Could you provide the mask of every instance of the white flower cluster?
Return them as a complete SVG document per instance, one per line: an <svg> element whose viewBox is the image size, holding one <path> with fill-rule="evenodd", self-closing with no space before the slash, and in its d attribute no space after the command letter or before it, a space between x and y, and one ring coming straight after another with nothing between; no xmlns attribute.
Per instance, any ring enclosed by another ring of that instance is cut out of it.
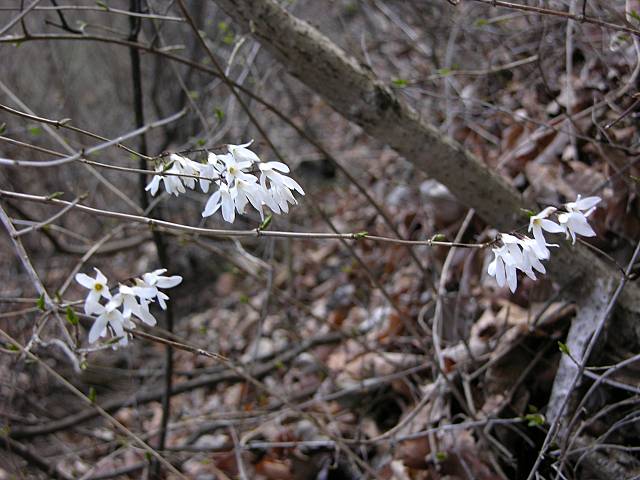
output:
<svg viewBox="0 0 640 480"><path fill-rule="evenodd" d="M513 293L517 287L517 270L521 271L535 281L535 270L543 274L547 271L541 261L549 259L550 255L549 247L559 245L546 243L543 231L551 233L566 233L566 239L570 238L575 245L576 235L591 237L596 235L587 220L602 198L596 196L581 198L579 195L575 202L570 202L564 205L564 211L558 214L556 207L547 207L538 214L530 217L528 231L533 233L533 239L524 235L518 236L507 234L500 234L499 238L501 245L493 249L494 258L488 267L488 274L495 277L499 287L507 284ZM557 223L548 218L554 214L557 216Z"/></svg>
<svg viewBox="0 0 640 480"><path fill-rule="evenodd" d="M203 217L211 216L220 208L224 219L228 222L233 223L236 213L243 214L247 205L251 204L264 219L263 206L267 205L275 214L288 213L289 204L297 204L293 190L304 196L304 191L296 181L284 175L290 171L287 165L281 162L262 162L256 154L247 148L252 142L239 145L228 145L228 153L219 155L209 152L206 163L199 163L177 154L171 154L169 166L160 165L155 170L164 174L155 175L145 189L155 196L162 181L168 194L177 195L186 192L186 188L195 189L197 179L203 192L207 193L212 183L218 188L209 198L202 213ZM249 171L255 168L260 174L259 178Z"/></svg>
<svg viewBox="0 0 640 480"><path fill-rule="evenodd" d="M182 276L163 276L167 269L161 269L143 274L141 278L133 278L133 286L119 284L117 293L112 294L108 286L108 281L105 275L95 267L96 277L92 278L84 273L79 273L74 277L78 283L89 290L84 305L85 315L97 315L89 333L89 343L95 343L100 337L104 337L109 333L120 338L118 345L128 345L128 336L124 328L132 329L136 327L131 317L136 317L148 325L153 326L158 322L149 310L149 304L156 301L162 309L166 309L166 301L170 298L160 290L174 287L181 283ZM104 305L100 302L103 298L107 301Z"/></svg>

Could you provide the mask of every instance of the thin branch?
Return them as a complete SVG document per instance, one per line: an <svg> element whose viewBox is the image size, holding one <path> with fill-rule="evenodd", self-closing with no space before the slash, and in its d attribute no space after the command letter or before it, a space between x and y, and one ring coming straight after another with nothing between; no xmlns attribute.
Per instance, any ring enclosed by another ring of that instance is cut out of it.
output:
<svg viewBox="0 0 640 480"><path fill-rule="evenodd" d="M622 31L636 35L640 35L640 30L627 26L616 24L580 14L575 14L568 12L560 11L547 8L526 5L498 0L473 0L473 1L490 5L494 7L499 7L523 11L532 12L537 14L554 16L576 21L582 23L588 23L613 30Z"/></svg>
<svg viewBox="0 0 640 480"><path fill-rule="evenodd" d="M32 10L36 7L41 0L35 0L19 14L10 21L10 22L0 29L0 35L4 34L20 21Z"/></svg>
<svg viewBox="0 0 640 480"><path fill-rule="evenodd" d="M25 460L29 466L34 467L43 472L50 478L62 480L71 480L74 478L59 470L54 466L49 463L35 452L18 442L4 435L0 435L0 447L8 452L19 456Z"/></svg>
<svg viewBox="0 0 640 480"><path fill-rule="evenodd" d="M46 307L53 312L58 322L59 326L67 341L70 345L74 344L73 338L65 327L65 323L57 312L55 303L48 293L37 272L33 266L27 253L22 243L18 237L15 229L4 209L0 205L0 220L3 224L13 244L15 251L28 275L34 287L38 293L43 299Z"/></svg>
<svg viewBox="0 0 640 480"><path fill-rule="evenodd" d="M273 359L256 364L248 371L254 378L261 378L292 361L302 353L317 346L335 343L356 336L337 332L306 339L294 344L288 344L274 355ZM14 439L27 438L54 433L93 419L100 414L93 409L86 409L69 415L63 418L36 425L13 429L9 432L9 436ZM179 395L203 387L210 387L225 382L237 382L244 379L235 372L229 370L205 375L173 385L171 396ZM107 401L101 405L105 411L112 412L129 405L141 405L160 400L164 394L164 387L141 391L131 399L115 399ZM170 341L172 347L198 355L201 350L203 354L220 362L222 357L217 354L191 346L183 342L175 341L142 332L134 329L131 334L140 338L166 345Z"/></svg>
<svg viewBox="0 0 640 480"><path fill-rule="evenodd" d="M106 217L117 218L147 225L151 227L162 227L171 230L200 234L204 236L229 238L236 237L250 237L254 238L267 237L274 237L308 239L312 240L331 239L358 240L368 240L380 242L394 243L417 246L437 246L471 248L485 248L493 243L494 241L476 244L427 240L405 240L389 237L370 235L366 232L341 233L274 231L256 229L246 230L235 230L213 229L194 227L153 218L99 209L78 203L72 208ZM0 189L0 198L4 197L55 205L69 205L71 202L44 196L40 196L8 191Z"/></svg>
<svg viewBox="0 0 640 480"><path fill-rule="evenodd" d="M38 230L51 224L52 222L61 217L75 206L84 196L80 196L72 201L71 203L52 216L45 220L41 222L39 222L21 230L15 232L15 236L16 238L25 234Z"/></svg>
<svg viewBox="0 0 640 480"><path fill-rule="evenodd" d="M145 133L150 130L167 124L177 120L186 114L186 108L166 118L155 121L144 126L122 135L112 140L107 141L86 149L80 150L73 154L60 159L44 161L29 161L0 158L0 165L38 167L50 167L57 166L74 161L98 151L115 146L121 147L121 143L126 140ZM16 112L16 111L0 104L0 110L3 110ZM60 121L55 121L56 126L60 126Z"/></svg>
<svg viewBox="0 0 640 480"><path fill-rule="evenodd" d="M34 8L34 11L58 11L89 11L105 13L110 13L145 19L175 22L184 22L183 18L174 16L170 16L132 12L111 7L105 4L105 7L76 5L44 6ZM17 7L0 7L0 11L11 11L20 10Z"/></svg>
<svg viewBox="0 0 640 480"><path fill-rule="evenodd" d="M640 256L640 242L638 242L631 259L628 264L624 275L618 285L601 317L587 346L581 360L576 373L568 389L569 393L565 397L557 414L557 417L547 434L533 466L526 480L532 480L536 477L537 471L549 447L555 440L558 434L562 420L562 415L571 397L571 394L582 376L589 358L612 311L629 278L633 265Z"/></svg>
<svg viewBox="0 0 640 480"><path fill-rule="evenodd" d="M89 405L101 416L103 417L119 431L130 439L141 448L159 461L169 469L169 470L179 478L186 480L186 477L179 472L175 467L145 442L118 421L101 407L96 404L85 395L45 362L28 350L2 329L0 329L0 334L16 347L24 354L37 363L52 376L56 379L67 389L76 396Z"/></svg>

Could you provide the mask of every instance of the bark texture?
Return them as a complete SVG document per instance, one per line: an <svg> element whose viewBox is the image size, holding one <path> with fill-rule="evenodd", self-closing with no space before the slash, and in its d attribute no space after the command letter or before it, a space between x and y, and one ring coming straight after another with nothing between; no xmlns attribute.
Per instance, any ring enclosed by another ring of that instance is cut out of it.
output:
<svg viewBox="0 0 640 480"><path fill-rule="evenodd" d="M493 172L459 144L443 135L426 123L400 98L372 72L348 55L314 27L290 14L273 0L213 0L242 28L251 32L275 58L283 64L291 74L321 96L338 112L361 127L371 136L389 145L419 169L443 184L464 204L475 209L484 220L502 231L511 230L527 222L520 209L524 207L536 208L525 204L520 194L501 177ZM577 246L572 249L562 248L555 250L551 270L560 283L568 282L582 272L581 284L593 278L619 278L620 273L585 248ZM629 311L640 312L640 289L635 285L628 285L620 300Z"/></svg>

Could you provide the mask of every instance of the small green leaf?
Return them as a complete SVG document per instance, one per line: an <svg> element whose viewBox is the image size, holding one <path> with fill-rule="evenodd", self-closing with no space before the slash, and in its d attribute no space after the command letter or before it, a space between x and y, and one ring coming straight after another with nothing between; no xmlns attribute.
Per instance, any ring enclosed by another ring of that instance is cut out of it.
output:
<svg viewBox="0 0 640 480"><path fill-rule="evenodd" d="M474 25L474 26L478 27L482 27L488 25L488 20L484 18L479 18L475 20Z"/></svg>
<svg viewBox="0 0 640 480"><path fill-rule="evenodd" d="M247 304L249 303L249 299L248 295L244 294L241 294L239 300L240 303Z"/></svg>
<svg viewBox="0 0 640 480"><path fill-rule="evenodd" d="M45 311L45 300L44 293L40 295L36 303L37 308L42 311Z"/></svg>
<svg viewBox="0 0 640 480"><path fill-rule="evenodd" d="M145 451L145 458L147 462L151 462L153 458L153 456L150 451Z"/></svg>
<svg viewBox="0 0 640 480"><path fill-rule="evenodd" d="M20 351L19 347L17 345L13 344L8 344L6 348L11 351L15 351L16 352Z"/></svg>
<svg viewBox="0 0 640 480"><path fill-rule="evenodd" d="M564 354L571 356L571 354L568 346L564 343L560 341L558 341L558 346L560 351Z"/></svg>
<svg viewBox="0 0 640 480"><path fill-rule="evenodd" d="M528 414L523 417L529 427L542 426L545 422L545 418L542 414L538 413L530 413L532 414Z"/></svg>
<svg viewBox="0 0 640 480"><path fill-rule="evenodd" d="M33 125L35 126L29 126L27 129L27 130L29 134L34 136L38 136L42 134L42 130L39 126Z"/></svg>
<svg viewBox="0 0 640 480"><path fill-rule="evenodd" d="M228 32L230 33L225 34L222 40L224 44L230 45L234 43L235 36L232 32Z"/></svg>
<svg viewBox="0 0 640 480"><path fill-rule="evenodd" d="M354 239L360 239L365 238L368 236L368 232L366 231L361 231L354 234Z"/></svg>
<svg viewBox="0 0 640 480"><path fill-rule="evenodd" d="M531 217L535 215L535 214L536 213L531 210L523 208L520 209L520 210L529 217Z"/></svg>
<svg viewBox="0 0 640 480"><path fill-rule="evenodd" d="M227 23L223 21L220 21L218 24L218 28L222 33L226 32L229 28Z"/></svg>
<svg viewBox="0 0 640 480"><path fill-rule="evenodd" d="M89 389L88 398L91 403L95 403L97 398L97 393L94 387L90 387Z"/></svg>
<svg viewBox="0 0 640 480"><path fill-rule="evenodd" d="M215 108L214 111L215 116L219 123L220 122L223 120L225 114L224 111L219 108Z"/></svg>
<svg viewBox="0 0 640 480"><path fill-rule="evenodd" d="M57 191L47 196L47 199L50 200L57 199L63 196L65 192L61 191Z"/></svg>
<svg viewBox="0 0 640 480"><path fill-rule="evenodd" d="M100 7L106 11L109 11L109 8L104 1L100 0L96 0L96 4Z"/></svg>
<svg viewBox="0 0 640 480"><path fill-rule="evenodd" d="M206 140L204 139L198 139L196 142L196 144L200 147L204 146L206 144Z"/></svg>
<svg viewBox="0 0 640 480"><path fill-rule="evenodd" d="M448 457L447 453L443 451L440 451L435 453L435 458L438 462L442 462L446 460Z"/></svg>
<svg viewBox="0 0 640 480"><path fill-rule="evenodd" d="M444 234L440 233L433 235L430 240L434 242L436 241L441 242L439 241L444 241L446 240L446 236Z"/></svg>
<svg viewBox="0 0 640 480"><path fill-rule="evenodd" d="M0 125L0 135L5 133L6 129L7 126L5 122L2 122Z"/></svg>
<svg viewBox="0 0 640 480"><path fill-rule="evenodd" d="M407 80L398 78L392 80L393 85L398 88L403 88L407 87L408 83Z"/></svg>
<svg viewBox="0 0 640 480"><path fill-rule="evenodd" d="M627 14L637 21L639 21L640 23L640 14L638 14L638 12L634 10L632 10Z"/></svg>
<svg viewBox="0 0 640 480"><path fill-rule="evenodd" d="M77 315L73 309L72 310L71 306L67 306L66 311L66 317L68 322L74 326L79 324L79 319Z"/></svg>
<svg viewBox="0 0 640 480"><path fill-rule="evenodd" d="M453 72L454 71L450 68L441 68L436 71L438 75L445 77L451 75Z"/></svg>
<svg viewBox="0 0 640 480"><path fill-rule="evenodd" d="M268 228L273 218L273 215L269 214L268 214L264 220L261 223L259 227L259 230L264 230Z"/></svg>
<svg viewBox="0 0 640 480"><path fill-rule="evenodd" d="M344 10L345 14L350 15L356 14L358 10L358 6L357 2L351 2L344 7Z"/></svg>

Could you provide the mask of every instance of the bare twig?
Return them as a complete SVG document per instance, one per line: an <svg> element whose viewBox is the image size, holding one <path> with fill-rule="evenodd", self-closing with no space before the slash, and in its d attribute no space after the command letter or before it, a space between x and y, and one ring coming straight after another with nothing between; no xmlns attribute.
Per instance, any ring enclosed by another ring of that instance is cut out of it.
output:
<svg viewBox="0 0 640 480"><path fill-rule="evenodd" d="M0 165L38 167L50 167L57 166L74 161L91 154L113 146L121 146L122 142L129 139L145 133L150 130L170 123L182 117L186 112L185 108L179 112L175 113L169 117L152 122L144 126L127 133L123 134L116 138L77 152L73 154L60 159L44 161L34 161L16 160L0 158ZM16 111L0 104L0 110L11 111ZM64 121L57 121L53 124L57 126L64 125Z"/></svg>
<svg viewBox="0 0 640 480"><path fill-rule="evenodd" d="M52 216L45 220L41 222L39 222L21 230L15 232L15 238L31 232L36 231L44 227L46 227L72 209L84 196L80 196L75 199L68 205Z"/></svg>
<svg viewBox="0 0 640 480"><path fill-rule="evenodd" d="M3 27L0 30L0 35L4 34L20 21L31 11L36 7L41 0L34 0L31 4L24 9L21 13L16 16Z"/></svg>
<svg viewBox="0 0 640 480"><path fill-rule="evenodd" d="M494 242L490 242L474 244L429 240L405 240L389 237L370 235L366 232L342 233L324 233L277 231L262 230L258 228L250 230L234 230L212 229L189 226L148 217L110 211L87 206L78 203L73 208L97 215L125 220L145 224L151 227L162 227L170 230L181 231L213 237L251 237L255 238L266 237L273 237L294 238L315 240L328 239L363 240L419 246L437 246L471 248L485 248ZM5 197L55 205L68 205L72 202L42 196L32 195L8 191L0 189L0 198Z"/></svg>
<svg viewBox="0 0 640 480"><path fill-rule="evenodd" d="M8 334L4 330L0 329L0 334L23 353L38 364L72 393L93 408L99 415L103 417L112 425L123 434L129 438L136 444L155 458L164 465L174 474L179 478L186 480L186 478L168 461L135 434L119 422L102 408L96 404L85 395L45 362L31 352L27 350L18 342Z"/></svg>
<svg viewBox="0 0 640 480"><path fill-rule="evenodd" d="M608 304L601 317L587 346L580 362L579 367L569 387L569 392L571 393L582 376L587 363L592 352L599 339L599 337L623 289L629 278L629 275L634 264L640 255L640 242L638 242L633 254L626 268L625 275L620 281ZM556 418L548 432L534 464L526 480L533 480L542 461L549 447L555 440L558 434L562 420L562 415L572 394L568 394L564 399L560 407Z"/></svg>
<svg viewBox="0 0 640 480"><path fill-rule="evenodd" d="M640 35L640 30L627 26L616 24L580 14L580 15L568 12L560 11L547 8L533 6L498 0L473 0L473 1L490 5L494 7L499 7L530 12L543 15L555 16L576 21L582 23L590 23L605 28L625 32L636 35Z"/></svg>

